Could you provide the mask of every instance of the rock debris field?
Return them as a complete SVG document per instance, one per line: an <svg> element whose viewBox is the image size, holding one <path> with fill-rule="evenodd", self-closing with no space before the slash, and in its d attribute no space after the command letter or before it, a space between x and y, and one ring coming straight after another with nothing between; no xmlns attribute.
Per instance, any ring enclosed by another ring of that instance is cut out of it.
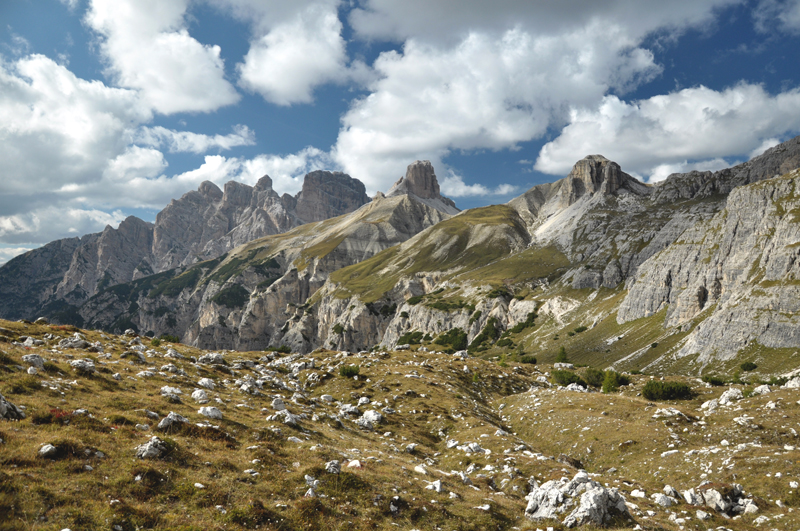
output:
<svg viewBox="0 0 800 531"><path fill-rule="evenodd" d="M272 352L209 352L130 334L119 336L61 326L2 321L0 329L0 529L262 529L541 530L566 528L800 530L800 438L800 377L790 373L767 384L760 380L715 387L689 376L664 378L689 384L695 395L685 400L649 401L642 396L642 386L660 375L629 375L631 383L610 394L573 384L567 389L552 382L552 366L493 362L466 356L428 352L423 348L355 353L321 350L306 355Z"/></svg>

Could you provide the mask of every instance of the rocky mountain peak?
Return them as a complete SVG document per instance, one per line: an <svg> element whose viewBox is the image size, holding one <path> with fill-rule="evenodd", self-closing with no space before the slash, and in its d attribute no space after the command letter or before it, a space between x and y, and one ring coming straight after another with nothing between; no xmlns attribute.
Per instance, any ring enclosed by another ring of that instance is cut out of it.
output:
<svg viewBox="0 0 800 531"><path fill-rule="evenodd" d="M370 201L363 183L344 173L318 170L308 173L305 177L302 190L296 197L295 215L304 222L316 222L353 211Z"/></svg>
<svg viewBox="0 0 800 531"><path fill-rule="evenodd" d="M260 178L254 187L254 190L259 191L267 190L271 190L273 185L273 180L266 174Z"/></svg>
<svg viewBox="0 0 800 531"><path fill-rule="evenodd" d="M565 180L565 187L562 193L562 206L568 206L572 204L584 195L597 193L606 194L613 194L628 181L631 177L624 173L616 162L611 161L601 155L590 155L577 162Z"/></svg>
<svg viewBox="0 0 800 531"><path fill-rule="evenodd" d="M205 197L206 197L213 201L218 201L222 198L223 194L222 190L216 185L210 181L203 181L198 188L198 192Z"/></svg>
<svg viewBox="0 0 800 531"><path fill-rule="evenodd" d="M450 214L454 214L459 211L452 200L441 195L438 180L435 174L433 166L431 162L427 160L422 161L418 160L407 166L406 175L397 181L386 195L388 197L400 195L411 194L426 202L428 201L432 202L429 206L434 206Z"/></svg>

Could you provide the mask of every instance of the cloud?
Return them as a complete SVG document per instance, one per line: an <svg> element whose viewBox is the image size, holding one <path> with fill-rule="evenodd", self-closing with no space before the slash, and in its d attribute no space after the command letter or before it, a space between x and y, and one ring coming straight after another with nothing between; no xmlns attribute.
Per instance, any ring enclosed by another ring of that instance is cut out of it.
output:
<svg viewBox="0 0 800 531"><path fill-rule="evenodd" d="M753 11L753 16L756 28L759 32L771 34L777 30L789 33L800 33L800 0L761 0Z"/></svg>
<svg viewBox="0 0 800 531"><path fill-rule="evenodd" d="M518 191L518 187L508 184L502 184L493 189L488 188L481 184L475 184L469 185L465 184L462 177L452 173L442 180L441 186L442 194L449 197L456 197L481 196L494 195L498 196L509 195Z"/></svg>
<svg viewBox="0 0 800 531"><path fill-rule="evenodd" d="M189 0L92 0L85 18L86 24L100 35L100 50L108 65L108 72L119 86L139 90L144 101L159 113L168 114L180 112L208 112L237 102L240 96L225 78L224 64L220 56L221 47L202 44L188 34L184 18Z"/></svg>
<svg viewBox="0 0 800 531"><path fill-rule="evenodd" d="M78 78L64 67L41 55L32 55L11 63L0 62L0 158L3 162L4 178L0 180L0 194L40 194L60 188L63 184L87 182L98 179L107 163L124 150L130 129L151 118L151 113L141 102L135 92L123 89L110 88L97 81L90 82Z"/></svg>
<svg viewBox="0 0 800 531"><path fill-rule="evenodd" d="M556 139L542 147L535 168L548 174L565 175L577 160L589 154L599 153L619 163L625 171L659 177L665 172L658 167L693 163L685 161L711 160L745 155L772 142L777 138L800 131L800 88L772 96L759 85L741 83L722 91L717 91L701 86L629 103L608 95L595 109L575 108L570 113L570 122Z"/></svg>
<svg viewBox="0 0 800 531"><path fill-rule="evenodd" d="M33 249L33 247L10 247L0 246L0 265L4 264L8 261L17 256L29 251Z"/></svg>
<svg viewBox="0 0 800 531"><path fill-rule="evenodd" d="M138 143L154 147L165 146L170 153L187 152L198 154L204 153L213 149L228 150L234 147L243 146L250 146L255 144L255 133L246 126L240 124L233 127L234 132L224 136L219 134L212 136L185 131L175 131L160 126L152 127L142 127L134 140Z"/></svg>
<svg viewBox="0 0 800 531"><path fill-rule="evenodd" d="M470 32L478 30L497 35L502 34L510 28L519 27L534 35L554 35L570 32L589 25L598 20L613 21L615 25L623 27L632 38L637 39L657 29L680 31L689 26L697 26L710 23L717 8L739 2L739 0L679 0L657 3L634 0L613 0L602 2L587 2L583 0L565 0L557 2L532 2L528 0L503 0L499 2L487 2L483 0L460 0L456 8L449 2L422 0L364 0L350 15L350 22L359 36L365 39L391 39L402 42L409 38L452 45L462 40Z"/></svg>
<svg viewBox="0 0 800 531"><path fill-rule="evenodd" d="M108 225L116 227L126 216L119 210L109 213L94 209L66 208L59 206L47 206L29 212L8 216L0 216L0 241L8 243L43 243L65 237L78 237L90 232L95 232Z"/></svg>
<svg viewBox="0 0 800 531"><path fill-rule="evenodd" d="M409 161L421 158L439 160L452 150L497 149L515 148L518 143L540 137L551 127L566 123L570 105L595 105L610 90L625 91L658 75L661 71L650 52L640 48L619 28L607 23L593 22L588 25L556 36L536 36L520 29L511 29L496 37L483 33L472 32L455 47L440 46L411 39L405 43L402 54L393 51L382 53L372 66L380 78L369 86L371 94L356 101L342 119L343 126L334 149L334 157L348 173L364 181L368 189L386 189Z"/></svg>
<svg viewBox="0 0 800 531"><path fill-rule="evenodd" d="M315 87L328 82L338 82L347 78L347 62L346 43L341 36L342 26L338 16L336 3L326 2L312 4L299 11L286 20L272 27L265 33L251 42L251 46L242 63L237 65L240 86L250 91L259 93L268 101L280 105L290 105L296 103L309 103L313 101L313 91Z"/></svg>

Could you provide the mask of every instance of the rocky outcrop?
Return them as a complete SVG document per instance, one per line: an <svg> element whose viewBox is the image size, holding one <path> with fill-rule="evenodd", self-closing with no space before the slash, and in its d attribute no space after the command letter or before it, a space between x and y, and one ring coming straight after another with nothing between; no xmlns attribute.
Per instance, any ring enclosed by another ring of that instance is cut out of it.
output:
<svg viewBox="0 0 800 531"><path fill-rule="evenodd" d="M215 258L240 245L264 236L282 233L305 223L318 221L352 212L369 201L362 183L340 172L315 171L307 175L301 192L294 196L279 196L272 188L272 180L266 175L253 187L234 181L228 182L222 191L212 182L203 182L197 191L192 191L173 201L157 215L155 224L145 222L133 216L126 218L118 228L106 227L103 232L77 238L57 241L16 258L0 268L0 316L7 318L31 318L41 315L53 316L56 322L76 322L76 308L90 297L106 288L179 267L185 267L201 261Z"/></svg>
<svg viewBox="0 0 800 531"><path fill-rule="evenodd" d="M800 197L795 194L800 181L800 172L796 171L786 176L735 189L729 195L726 208L709 221L697 224L683 233L676 242L643 264L639 274L628 283L629 292L617 314L620 323L651 315L667 307L665 327L681 327L707 311L707 315L690 333L678 356L699 354L698 362L706 364L715 359L728 359L752 343L773 348L800 346L800 266L798 262L800 243L800 224L795 216L800 210Z"/></svg>
<svg viewBox="0 0 800 531"><path fill-rule="evenodd" d="M396 182L386 195L386 197L392 197L400 195L411 195L422 202L438 210L454 215L459 211L452 200L441 195L437 177L431 162L426 160L422 161L418 160L408 166L406 175Z"/></svg>

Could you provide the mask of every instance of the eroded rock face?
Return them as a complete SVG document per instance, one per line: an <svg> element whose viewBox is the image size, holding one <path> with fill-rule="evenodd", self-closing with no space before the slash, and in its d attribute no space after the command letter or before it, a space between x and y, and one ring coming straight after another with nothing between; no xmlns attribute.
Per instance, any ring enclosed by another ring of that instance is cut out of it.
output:
<svg viewBox="0 0 800 531"><path fill-rule="evenodd" d="M321 220L352 212L369 201L362 183L342 173L317 171L307 175L302 191L296 196L279 196L272 188L272 180L266 175L253 187L234 181L228 182L222 190L210 181L203 182L198 189L174 200L157 215L155 225L130 215L115 229L109 226L103 232L54 242L16 258L0 268L0 316L8 319L31 318L72 309L103 289L178 267L217 257L239 245L264 236L278 234L308 222Z"/></svg>
<svg viewBox="0 0 800 531"><path fill-rule="evenodd" d="M454 214L459 211L452 200L441 195L437 177L431 162L426 160L422 161L418 160L408 166L406 175L396 182L385 197L392 197L397 195L412 194L417 198L430 205L449 214Z"/></svg>

